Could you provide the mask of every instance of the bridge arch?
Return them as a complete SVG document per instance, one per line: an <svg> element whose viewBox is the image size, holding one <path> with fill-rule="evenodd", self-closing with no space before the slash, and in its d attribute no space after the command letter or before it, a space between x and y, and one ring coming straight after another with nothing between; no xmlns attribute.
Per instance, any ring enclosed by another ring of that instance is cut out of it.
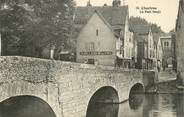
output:
<svg viewBox="0 0 184 117"><path fill-rule="evenodd" d="M143 82L145 87L154 84L156 74L152 71L145 72L141 70L136 70L114 69L113 67L97 66L93 66L84 64L72 63L67 63L58 61L38 59L34 58L20 57L0 57L0 66L1 70L0 79L1 86L0 87L0 91L3 93L0 97L0 101L4 100L10 97L18 95L34 95L39 97L43 99L50 104L52 108L58 117L63 116L85 116L86 114L89 102L91 101L92 95L101 94L97 92L101 90L101 87L107 89L106 86L110 86L110 91L115 92L114 94L118 95L116 99L110 98L104 98L106 102L112 99L114 103L118 98L118 102L122 102L126 101L129 97L130 89L135 84L139 82Z"/></svg>
<svg viewBox="0 0 184 117"><path fill-rule="evenodd" d="M102 87L95 92L90 99L90 100L88 104L86 115L86 117L88 117L97 116L93 114L100 114L100 116L102 116L101 113L94 112L95 110L99 111L98 110L105 108L106 104L118 103L119 102L119 98L118 93L116 89L110 86L106 86ZM110 109L114 109L118 111L119 106L115 105L117 106L114 107ZM116 108L118 109L115 109Z"/></svg>
<svg viewBox="0 0 184 117"><path fill-rule="evenodd" d="M136 83L131 87L129 92L129 96L133 93L141 93L145 91L144 85L143 84L138 82L139 83Z"/></svg>
<svg viewBox="0 0 184 117"><path fill-rule="evenodd" d="M17 117L35 117L56 117L56 115L48 103L42 99L38 97L30 95L20 95L18 96L14 96L4 100L1 102L0 103L0 116L7 117L12 117L10 116Z"/></svg>
<svg viewBox="0 0 184 117"><path fill-rule="evenodd" d="M143 92L145 91L144 85L141 83L137 83L133 85L130 90L129 95L129 105L131 109L137 109L142 105L144 98Z"/></svg>

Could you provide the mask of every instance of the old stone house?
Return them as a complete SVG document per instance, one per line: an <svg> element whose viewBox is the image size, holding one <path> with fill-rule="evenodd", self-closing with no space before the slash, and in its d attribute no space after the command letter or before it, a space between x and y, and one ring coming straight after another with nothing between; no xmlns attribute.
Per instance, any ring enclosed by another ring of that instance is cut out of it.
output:
<svg viewBox="0 0 184 117"><path fill-rule="evenodd" d="M137 54L138 56L138 44L137 35L132 32L133 34L133 53L132 51L133 58L135 61L135 66L137 62L137 56L138 58Z"/></svg>
<svg viewBox="0 0 184 117"><path fill-rule="evenodd" d="M144 69L152 69L153 67L155 55L155 49L154 44L152 31L150 26L148 25L137 25L139 26L135 26L130 30L133 30L134 34L137 35L135 38L137 41L138 50L137 55L137 68Z"/></svg>
<svg viewBox="0 0 184 117"><path fill-rule="evenodd" d="M103 65L109 65L113 66L117 64L118 64L118 66L126 67L130 67L133 55L133 33L129 31L129 15L128 6L121 6L119 2L116 5L114 2L113 0L113 6L93 6L89 5L84 7L77 7L76 10L74 17L74 20L76 31L74 34L77 39L77 62L80 62L85 63L83 62L92 63L97 63Z"/></svg>
<svg viewBox="0 0 184 117"><path fill-rule="evenodd" d="M173 38L171 34L162 34L164 35L160 35L162 36L160 37L163 50L163 67L166 68L171 67L172 69L173 65L173 59L174 61L173 54L174 56L173 49L173 43L174 45L173 41L172 37Z"/></svg>
<svg viewBox="0 0 184 117"><path fill-rule="evenodd" d="M160 38L160 34L154 33L153 36L153 38L155 46L155 54L156 66L154 67L159 67L161 70L162 66L163 52L163 50Z"/></svg>
<svg viewBox="0 0 184 117"><path fill-rule="evenodd" d="M81 31L77 39L77 62L85 63L85 62L93 64L97 63L103 65L109 65L111 66L115 64L116 56L116 49L118 49L118 47L122 45L116 43L121 42L115 35L111 28L108 24L101 16L99 12L95 11L93 15L91 17L88 22L85 26ZM98 25L96 25L96 22L98 22ZM118 45L116 48L116 44Z"/></svg>
<svg viewBox="0 0 184 117"><path fill-rule="evenodd" d="M174 32L171 32L172 38L172 43L171 47L172 45L171 49L172 47L173 59L173 63L172 61L173 67L173 69L176 73L177 69L177 65L176 54L176 38L175 29Z"/></svg>
<svg viewBox="0 0 184 117"><path fill-rule="evenodd" d="M178 77L182 79L182 83L184 84L184 50L183 52L184 48L184 0L180 0L179 3L178 15L177 17L176 26L175 31L176 29L176 53L177 65L177 69Z"/></svg>
<svg viewBox="0 0 184 117"><path fill-rule="evenodd" d="M141 69L146 69L147 67L146 58L148 58L147 52L147 48L148 46L146 40L141 37L140 35L136 34L134 34L134 37L137 41L137 59L136 68Z"/></svg>

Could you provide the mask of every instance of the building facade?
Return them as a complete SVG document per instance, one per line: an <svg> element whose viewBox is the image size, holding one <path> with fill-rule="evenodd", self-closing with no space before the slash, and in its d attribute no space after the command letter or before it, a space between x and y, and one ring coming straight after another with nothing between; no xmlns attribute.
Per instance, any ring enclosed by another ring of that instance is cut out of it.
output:
<svg viewBox="0 0 184 117"><path fill-rule="evenodd" d="M155 33L154 35L153 33L153 38L155 46L155 53L156 67L158 70L159 72L162 68L162 63L163 55L163 51L161 42L160 38L160 34Z"/></svg>
<svg viewBox="0 0 184 117"><path fill-rule="evenodd" d="M136 66L138 54L138 41L136 37L138 36L132 32L133 34L133 53L132 51L133 58L135 61L135 66Z"/></svg>
<svg viewBox="0 0 184 117"><path fill-rule="evenodd" d="M146 59L148 58L148 54L147 50L148 44L146 40L140 36L136 34L134 34L135 36L136 41L137 39L137 59L136 68L141 69L146 69L147 67Z"/></svg>
<svg viewBox="0 0 184 117"><path fill-rule="evenodd" d="M77 33L75 33L77 40L77 62L82 62L93 63L91 64L97 63L102 65L106 65L124 67L131 67L131 65L133 54L134 45L133 34L129 29L129 15L128 6L121 6L119 2L118 1L114 0L112 6L92 6L91 4L85 7L77 7L76 10L74 18L75 27L77 31ZM85 48L84 45L88 45ZM115 2L117 2L117 4L114 3Z"/></svg>
<svg viewBox="0 0 184 117"><path fill-rule="evenodd" d="M173 45L173 39L171 38L173 38L171 34L164 34L163 36L162 34L160 38L163 50L163 69L171 67L170 68L174 67L173 66L173 59L174 61L173 57L174 53L173 52L173 47L172 49Z"/></svg>
<svg viewBox="0 0 184 117"><path fill-rule="evenodd" d="M177 69L177 65L176 52L176 35L174 31L172 34L172 45L170 46L172 46L173 60L172 65L173 63L173 69L176 73Z"/></svg>
<svg viewBox="0 0 184 117"><path fill-rule="evenodd" d="M135 26L130 30L133 30L134 34L136 35L135 38L137 41L137 49L138 47L137 52L137 68L142 69L151 69L153 68L153 64L155 49L154 44L152 31L150 26L146 25L147 26L143 25L137 25L139 26Z"/></svg>
<svg viewBox="0 0 184 117"><path fill-rule="evenodd" d="M94 64L97 63L101 65L107 65L111 66L115 65L116 55L120 53L119 52L117 53L115 52L119 49L118 45L116 48L116 44L122 42L117 38L116 38L113 32L110 28L100 16L98 12L94 12L94 13L91 17L88 22L84 27L80 33L77 39L77 62L84 63ZM98 23L98 25L95 24ZM120 43L119 46L121 46Z"/></svg>
<svg viewBox="0 0 184 117"><path fill-rule="evenodd" d="M176 52L177 66L177 70L178 78L181 78L182 82L183 85L184 83L184 50L183 52L184 48L184 0L180 0L179 3L179 7L177 19L176 26L175 31L176 29Z"/></svg>

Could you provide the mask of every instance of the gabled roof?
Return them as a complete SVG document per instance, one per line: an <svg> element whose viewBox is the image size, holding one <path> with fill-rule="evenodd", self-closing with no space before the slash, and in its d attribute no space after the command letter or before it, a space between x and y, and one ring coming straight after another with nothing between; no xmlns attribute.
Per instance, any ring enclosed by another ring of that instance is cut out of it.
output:
<svg viewBox="0 0 184 117"><path fill-rule="evenodd" d="M126 20L126 18L128 14L128 6L121 6L117 7L109 6L89 6L85 7L77 7L75 13L75 18L74 20L75 24L83 24L87 23L87 22L92 14L93 14L95 10L99 12L104 18L111 26L120 25L124 25Z"/></svg>
<svg viewBox="0 0 184 117"><path fill-rule="evenodd" d="M181 5L181 8L184 13L184 0L180 0L179 5Z"/></svg>
<svg viewBox="0 0 184 117"><path fill-rule="evenodd" d="M97 14L108 27L112 30L113 30L111 26L105 19L102 15L101 13L96 10L95 10L93 14L96 13L97 13Z"/></svg>
<svg viewBox="0 0 184 117"><path fill-rule="evenodd" d="M96 13L99 17L104 23L106 26L107 24L107 26L111 31L114 35L114 36L119 37L119 35L115 33L112 27L105 19L102 15L101 13L96 10L95 10L91 16L90 15L89 19L83 27L84 27L94 14Z"/></svg>
<svg viewBox="0 0 184 117"><path fill-rule="evenodd" d="M177 29L180 27L179 24L180 26L179 21L179 17L181 16L181 12L184 13L184 0L180 0L179 3L179 5L177 17L175 29L177 32Z"/></svg>
<svg viewBox="0 0 184 117"><path fill-rule="evenodd" d="M119 35L114 32L112 27L105 19L102 15L101 13L96 10L95 10L93 14L96 13L97 13L97 14L108 27L112 32L115 36L119 37Z"/></svg>
<svg viewBox="0 0 184 117"><path fill-rule="evenodd" d="M149 25L135 25L137 26L133 26L132 29L133 32L139 34L148 34L151 28L151 26Z"/></svg>
<svg viewBox="0 0 184 117"><path fill-rule="evenodd" d="M170 33L162 33L161 36L165 37L173 35Z"/></svg>
<svg viewBox="0 0 184 117"><path fill-rule="evenodd" d="M172 38L172 34L168 33L163 33L165 34L161 34L160 37L162 39L171 39Z"/></svg>

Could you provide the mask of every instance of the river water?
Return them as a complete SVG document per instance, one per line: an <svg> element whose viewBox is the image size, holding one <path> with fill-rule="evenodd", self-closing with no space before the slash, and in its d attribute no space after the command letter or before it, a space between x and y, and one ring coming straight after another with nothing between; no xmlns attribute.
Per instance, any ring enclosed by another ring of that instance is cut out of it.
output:
<svg viewBox="0 0 184 117"><path fill-rule="evenodd" d="M124 103L120 104L107 104L97 103L92 106L87 114L87 117L184 117L184 94L145 94L147 95L141 94L137 94L133 96L132 96L130 100Z"/></svg>

